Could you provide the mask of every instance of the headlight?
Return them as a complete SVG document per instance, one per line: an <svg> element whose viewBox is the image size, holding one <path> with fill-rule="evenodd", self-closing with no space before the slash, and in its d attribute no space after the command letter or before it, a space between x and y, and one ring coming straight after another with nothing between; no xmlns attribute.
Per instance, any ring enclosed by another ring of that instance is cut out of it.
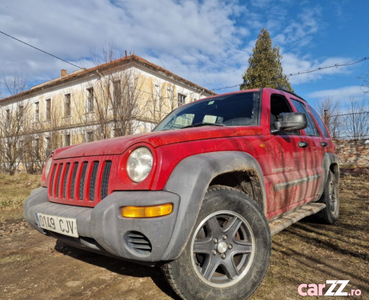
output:
<svg viewBox="0 0 369 300"><path fill-rule="evenodd" d="M153 164L153 156L151 152L148 148L144 147L139 147L132 152L129 157L127 163L127 173L130 179L135 182L141 182L146 179L150 172L152 168Z"/></svg>
<svg viewBox="0 0 369 300"><path fill-rule="evenodd" d="M45 187L47 186L47 182L46 182L48 174L49 174L52 164L53 158L52 156L49 156L45 163L42 174L41 179L41 185Z"/></svg>
<svg viewBox="0 0 369 300"><path fill-rule="evenodd" d="M45 168L44 170L45 178L46 179L51 168L52 162L52 156L47 159L44 169Z"/></svg>

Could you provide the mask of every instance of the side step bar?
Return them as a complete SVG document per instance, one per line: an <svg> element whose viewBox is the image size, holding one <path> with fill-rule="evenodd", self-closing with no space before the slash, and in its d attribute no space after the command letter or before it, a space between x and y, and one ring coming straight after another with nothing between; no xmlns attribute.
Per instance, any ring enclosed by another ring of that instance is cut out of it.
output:
<svg viewBox="0 0 369 300"><path fill-rule="evenodd" d="M326 207L326 205L322 203L309 203L297 209L292 211L285 214L281 217L277 219L275 219L269 223L271 235L273 236L275 234L281 231L289 226L310 215L314 214L318 212Z"/></svg>

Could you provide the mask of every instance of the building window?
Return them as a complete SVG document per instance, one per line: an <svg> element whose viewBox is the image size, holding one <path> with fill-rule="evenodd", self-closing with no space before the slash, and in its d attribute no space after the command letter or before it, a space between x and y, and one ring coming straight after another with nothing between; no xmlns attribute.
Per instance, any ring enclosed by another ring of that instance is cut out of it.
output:
<svg viewBox="0 0 369 300"><path fill-rule="evenodd" d="M64 146L70 146L71 142L71 139L70 134L66 134L64 138Z"/></svg>
<svg viewBox="0 0 369 300"><path fill-rule="evenodd" d="M9 127L10 123L10 111L8 108L6 111L6 125L8 125Z"/></svg>
<svg viewBox="0 0 369 300"><path fill-rule="evenodd" d="M65 94L64 97L64 115L65 117L69 117L71 114L71 94Z"/></svg>
<svg viewBox="0 0 369 300"><path fill-rule="evenodd" d="M116 137L122 136L122 129L118 127L116 128L114 128L113 131L113 136Z"/></svg>
<svg viewBox="0 0 369 300"><path fill-rule="evenodd" d="M49 120L47 121L51 120L51 99L46 99L46 120Z"/></svg>
<svg viewBox="0 0 369 300"><path fill-rule="evenodd" d="M19 142L19 149L24 149L24 142L25 141L21 140ZM24 158L24 151L20 151L19 156L19 158L22 162Z"/></svg>
<svg viewBox="0 0 369 300"><path fill-rule="evenodd" d="M121 80L115 80L113 83L113 108L120 106L122 101L121 85Z"/></svg>
<svg viewBox="0 0 369 300"><path fill-rule="evenodd" d="M94 110L94 90L92 87L87 89L87 111L89 112L93 112Z"/></svg>
<svg viewBox="0 0 369 300"><path fill-rule="evenodd" d="M170 109L172 110L174 109L173 92L173 88L171 87L167 87L167 97L169 100L170 105Z"/></svg>
<svg viewBox="0 0 369 300"><path fill-rule="evenodd" d="M35 122L38 122L39 120L39 102L35 102Z"/></svg>
<svg viewBox="0 0 369 300"><path fill-rule="evenodd" d="M22 125L23 125L24 113L24 108L23 106L19 106L19 113L18 111L19 117L19 124Z"/></svg>
<svg viewBox="0 0 369 300"><path fill-rule="evenodd" d="M91 130L91 132L87 132L87 142L90 142L94 141L94 134Z"/></svg>
<svg viewBox="0 0 369 300"><path fill-rule="evenodd" d="M36 160L40 160L40 142L38 138L36 139L35 140L35 149L34 147L35 156Z"/></svg>
<svg viewBox="0 0 369 300"><path fill-rule="evenodd" d="M45 137L46 146L45 155L47 158L51 153L51 141L50 137Z"/></svg>
<svg viewBox="0 0 369 300"><path fill-rule="evenodd" d="M178 98L177 96L178 102L178 106L180 106L186 103L185 102L186 95L185 95L178 93Z"/></svg>

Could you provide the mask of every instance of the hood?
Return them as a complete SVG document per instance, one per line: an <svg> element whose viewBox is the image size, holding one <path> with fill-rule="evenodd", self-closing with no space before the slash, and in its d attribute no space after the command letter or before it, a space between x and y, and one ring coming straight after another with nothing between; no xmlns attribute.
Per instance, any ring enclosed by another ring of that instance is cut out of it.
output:
<svg viewBox="0 0 369 300"><path fill-rule="evenodd" d="M165 131L119 137L76 145L65 148L62 148L54 151L54 159L58 159L78 157L109 155L117 155L121 154L133 145L140 143L147 143L156 148L165 145L209 139L237 136L257 135L261 133L262 129L258 126L246 127L227 127L205 126L203 127L199 127Z"/></svg>

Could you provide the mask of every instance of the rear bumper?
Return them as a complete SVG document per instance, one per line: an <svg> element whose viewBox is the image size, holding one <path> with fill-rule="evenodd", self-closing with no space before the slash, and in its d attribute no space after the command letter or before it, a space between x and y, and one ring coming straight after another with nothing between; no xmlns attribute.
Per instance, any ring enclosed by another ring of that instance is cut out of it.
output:
<svg viewBox="0 0 369 300"><path fill-rule="evenodd" d="M38 188L31 193L24 204L24 217L39 232L53 236L71 245L93 251L139 262L149 263L162 261L164 253L172 252L167 249L173 233L179 207L180 197L174 193L163 191L125 191L113 192L93 208L87 207L72 206L54 203L48 201L46 188ZM41 213L61 217L76 218L79 238L64 236L38 227L36 220L35 213ZM173 212L168 216L144 219L130 219L122 217L120 211L122 206L138 206L155 205L173 202ZM146 247L140 247L141 241ZM171 258L165 255L166 260Z"/></svg>

